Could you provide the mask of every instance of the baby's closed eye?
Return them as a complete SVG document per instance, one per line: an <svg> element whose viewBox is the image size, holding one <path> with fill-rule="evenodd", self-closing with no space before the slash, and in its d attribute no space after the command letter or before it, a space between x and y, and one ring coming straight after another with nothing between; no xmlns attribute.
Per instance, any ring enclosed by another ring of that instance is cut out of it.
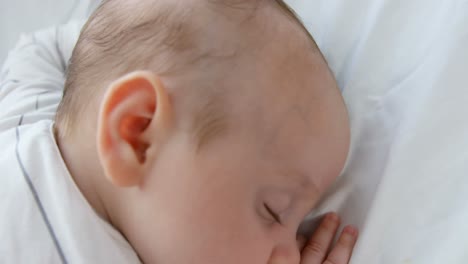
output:
<svg viewBox="0 0 468 264"><path fill-rule="evenodd" d="M275 222L279 224L282 224L281 217L281 215L273 210L267 203L264 203L264 208L267 212L267 218L271 218L268 220L273 220Z"/></svg>
<svg viewBox="0 0 468 264"><path fill-rule="evenodd" d="M273 224L275 223L282 225L284 224L284 218L286 213L290 207L292 199L291 200L291 195L283 191L273 190L269 190L264 192L262 196L262 201L260 211L260 215L264 218L269 222Z"/></svg>

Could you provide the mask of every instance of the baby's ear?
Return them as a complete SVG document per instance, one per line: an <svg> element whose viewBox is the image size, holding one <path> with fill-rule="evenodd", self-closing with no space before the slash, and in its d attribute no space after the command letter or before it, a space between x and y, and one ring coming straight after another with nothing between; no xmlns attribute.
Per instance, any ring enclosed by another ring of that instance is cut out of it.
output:
<svg viewBox="0 0 468 264"><path fill-rule="evenodd" d="M167 91L157 76L150 72L138 71L121 77L112 83L103 98L100 108L97 133L97 143L98 155L106 177L114 184L120 187L129 187L139 185L150 167L151 160L159 149L171 127L172 117L172 108ZM148 157L151 148L152 157Z"/></svg>

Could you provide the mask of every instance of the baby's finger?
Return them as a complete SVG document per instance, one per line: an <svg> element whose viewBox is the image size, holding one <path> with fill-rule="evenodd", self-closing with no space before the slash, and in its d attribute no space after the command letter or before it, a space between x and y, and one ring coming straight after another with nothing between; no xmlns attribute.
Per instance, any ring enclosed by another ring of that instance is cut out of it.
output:
<svg viewBox="0 0 468 264"><path fill-rule="evenodd" d="M357 229L351 226L346 226L343 231L335 246L329 254L326 261L322 264L348 264L350 260L354 246L357 240L358 233Z"/></svg>
<svg viewBox="0 0 468 264"><path fill-rule="evenodd" d="M327 256L327 253L332 243L338 228L340 224L340 220L337 214L333 213L327 214L302 251L301 264L321 264Z"/></svg>

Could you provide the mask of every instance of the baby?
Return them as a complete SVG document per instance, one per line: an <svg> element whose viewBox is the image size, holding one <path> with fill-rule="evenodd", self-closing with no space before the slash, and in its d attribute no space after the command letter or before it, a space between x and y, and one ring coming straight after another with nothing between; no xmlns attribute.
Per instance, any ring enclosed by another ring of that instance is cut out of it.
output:
<svg viewBox="0 0 468 264"><path fill-rule="evenodd" d="M0 233L9 242L9 250L27 247L11 258L0 259L2 263L130 263L135 262L181 264L193 263L254 264L291 264L348 263L358 230L350 226L346 227L333 248L329 249L339 226L338 215L329 213L312 236L305 240L297 239L298 226L343 169L348 151L350 130L345 106L332 74L314 41L290 9L280 0L110 0L104 2L87 22L73 52L63 94L54 122L46 119L26 124L28 112L13 120L16 125L0 133L0 141L7 145L4 156L0 156L0 170L9 172L9 182L2 189L10 202L2 208L4 228ZM31 208L25 213L14 208Z"/></svg>

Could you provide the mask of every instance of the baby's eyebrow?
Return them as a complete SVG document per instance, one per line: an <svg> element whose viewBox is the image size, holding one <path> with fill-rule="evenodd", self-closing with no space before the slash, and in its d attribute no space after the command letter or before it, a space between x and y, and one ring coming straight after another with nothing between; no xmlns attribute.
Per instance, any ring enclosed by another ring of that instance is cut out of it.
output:
<svg viewBox="0 0 468 264"><path fill-rule="evenodd" d="M292 179L294 183L294 188L300 195L306 197L304 198L308 198L316 195L319 191L317 184L314 182L311 176L307 174L300 171L294 170L283 174L288 180L290 183Z"/></svg>

